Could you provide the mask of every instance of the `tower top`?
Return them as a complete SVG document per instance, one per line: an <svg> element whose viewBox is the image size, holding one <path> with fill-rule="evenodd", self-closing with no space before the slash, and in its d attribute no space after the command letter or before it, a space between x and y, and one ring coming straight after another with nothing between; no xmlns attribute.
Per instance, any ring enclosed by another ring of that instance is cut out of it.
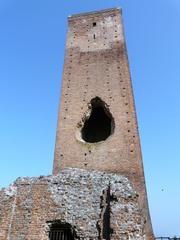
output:
<svg viewBox="0 0 180 240"><path fill-rule="evenodd" d="M102 10L97 11L85 12L77 14L73 14L68 16L69 20L70 18L74 18L86 16L97 15L105 13L109 13L112 12L117 11L121 13L122 13L122 9L119 7L113 7L115 8L110 8Z"/></svg>

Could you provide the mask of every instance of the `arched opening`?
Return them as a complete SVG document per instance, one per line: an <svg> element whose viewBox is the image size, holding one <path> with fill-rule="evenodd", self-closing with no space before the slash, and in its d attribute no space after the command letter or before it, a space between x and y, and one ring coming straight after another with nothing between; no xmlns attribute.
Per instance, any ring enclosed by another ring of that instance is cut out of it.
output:
<svg viewBox="0 0 180 240"><path fill-rule="evenodd" d="M105 104L100 98L96 97L91 100L91 113L89 117L84 123L84 125L81 131L82 137L82 139L86 142L93 143L103 141L107 139L113 132L114 128L114 121L111 114L107 108L106 108Z"/></svg>
<svg viewBox="0 0 180 240"><path fill-rule="evenodd" d="M54 221L56 222L51 223L49 234L49 240L74 240L74 235L73 230L70 224L66 223L62 223L58 221Z"/></svg>

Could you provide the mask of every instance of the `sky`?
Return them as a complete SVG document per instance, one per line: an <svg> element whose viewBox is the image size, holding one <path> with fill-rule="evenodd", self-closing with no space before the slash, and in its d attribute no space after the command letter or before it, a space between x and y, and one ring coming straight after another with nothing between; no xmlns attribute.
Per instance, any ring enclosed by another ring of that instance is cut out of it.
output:
<svg viewBox="0 0 180 240"><path fill-rule="evenodd" d="M71 14L122 6L125 32L136 106L144 165L150 212L154 231L156 236L180 236L180 113L180 26L180 0L174 0L73 0L0 0L0 164L0 187L6 187L20 176L29 176L48 175L52 173L52 169L60 92L62 71L63 66L67 26L67 16Z"/></svg>

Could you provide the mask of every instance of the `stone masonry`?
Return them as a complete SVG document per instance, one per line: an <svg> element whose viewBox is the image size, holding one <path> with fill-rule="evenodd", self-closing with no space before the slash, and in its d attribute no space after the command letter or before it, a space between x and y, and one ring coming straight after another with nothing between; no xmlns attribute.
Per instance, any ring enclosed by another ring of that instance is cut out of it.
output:
<svg viewBox="0 0 180 240"><path fill-rule="evenodd" d="M0 240L48 240L48 233L51 222L59 219L63 222L70 223L75 232L75 239L91 240L108 239L108 233L112 240L122 240L133 239L141 240L146 239L144 233L144 220L141 215L141 210L138 204L138 195L134 190L128 179L120 175L110 174L103 172L82 170L78 169L66 169L56 176L52 176L33 178L18 178L10 187L0 191ZM110 216L111 221L105 221Z"/></svg>

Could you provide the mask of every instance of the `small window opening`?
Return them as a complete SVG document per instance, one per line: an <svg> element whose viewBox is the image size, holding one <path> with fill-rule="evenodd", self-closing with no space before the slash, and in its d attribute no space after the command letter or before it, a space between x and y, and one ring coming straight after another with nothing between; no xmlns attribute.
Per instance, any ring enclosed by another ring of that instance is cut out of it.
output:
<svg viewBox="0 0 180 240"><path fill-rule="evenodd" d="M74 240L74 235L73 230L70 224L58 222L55 222L51 224L49 234L49 240Z"/></svg>
<svg viewBox="0 0 180 240"><path fill-rule="evenodd" d="M90 117L86 120L83 127L81 131L82 137L83 140L87 142L92 143L103 141L105 140L113 133L114 129L114 121L112 116L108 109L106 108L105 104L100 98L96 97L91 100L91 113Z"/></svg>
<svg viewBox="0 0 180 240"><path fill-rule="evenodd" d="M96 22L93 22L93 27L95 27L97 25Z"/></svg>
<svg viewBox="0 0 180 240"><path fill-rule="evenodd" d="M93 37L95 41L96 38L96 35L94 33Z"/></svg>

